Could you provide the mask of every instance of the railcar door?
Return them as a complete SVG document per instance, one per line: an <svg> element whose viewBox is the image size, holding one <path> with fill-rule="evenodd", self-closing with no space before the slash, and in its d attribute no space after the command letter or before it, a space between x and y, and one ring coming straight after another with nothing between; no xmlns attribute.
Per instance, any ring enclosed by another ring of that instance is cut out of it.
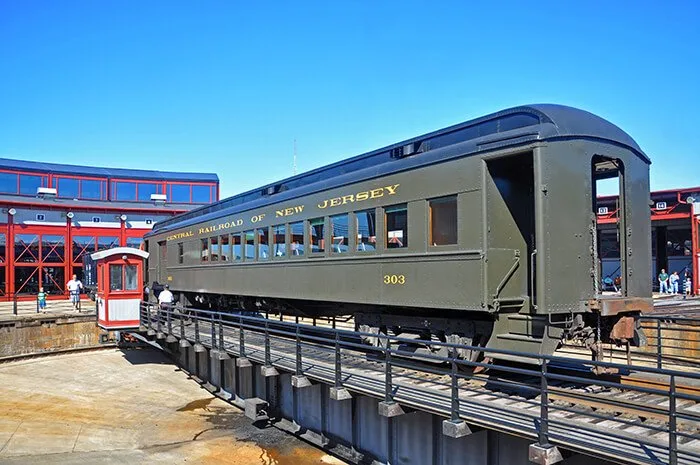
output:
<svg viewBox="0 0 700 465"><path fill-rule="evenodd" d="M163 284L167 282L167 274L168 276L167 267L167 242L165 241L158 242L159 250L158 278L159 283Z"/></svg>

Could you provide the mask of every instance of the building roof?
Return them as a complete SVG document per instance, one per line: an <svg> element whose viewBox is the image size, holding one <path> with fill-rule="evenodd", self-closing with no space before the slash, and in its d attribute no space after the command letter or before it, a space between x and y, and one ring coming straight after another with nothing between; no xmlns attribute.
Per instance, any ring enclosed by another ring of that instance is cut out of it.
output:
<svg viewBox="0 0 700 465"><path fill-rule="evenodd" d="M347 159L230 197L213 204L198 208L159 223L153 231L157 233L224 216L348 184L462 156L466 156L494 149L533 143L539 141L581 138L597 140L622 146L630 150L647 163L652 163L633 138L612 123L587 111L567 106L552 104L535 104L507 109L416 137Z"/></svg>
<svg viewBox="0 0 700 465"><path fill-rule="evenodd" d="M178 181L201 182L219 182L218 176L213 173L195 173L163 171L96 167L51 163L40 162L0 158L0 169L7 170L18 170L30 172L71 175L117 178L141 180Z"/></svg>

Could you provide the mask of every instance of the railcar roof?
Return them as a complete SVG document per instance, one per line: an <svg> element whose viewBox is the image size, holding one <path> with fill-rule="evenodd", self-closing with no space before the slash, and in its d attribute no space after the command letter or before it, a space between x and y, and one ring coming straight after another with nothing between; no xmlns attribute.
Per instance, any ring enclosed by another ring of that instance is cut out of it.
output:
<svg viewBox="0 0 700 465"><path fill-rule="evenodd" d="M0 169L29 172L59 174L78 176L85 176L104 177L124 179L163 181L217 182L219 180L217 175L213 173L200 173L178 172L147 170L112 168L94 167L64 164L40 162L0 158Z"/></svg>
<svg viewBox="0 0 700 465"><path fill-rule="evenodd" d="M195 209L159 223L149 235L156 234L294 198L300 196L452 158L457 153L449 147L460 144L459 155L473 154L499 147L515 146L539 140L551 140L571 138L581 138L599 140L623 146L631 150L647 163L652 163L633 138L611 122L584 110L556 104L534 104L512 108L442 129L328 165L246 192L227 198L216 203Z"/></svg>

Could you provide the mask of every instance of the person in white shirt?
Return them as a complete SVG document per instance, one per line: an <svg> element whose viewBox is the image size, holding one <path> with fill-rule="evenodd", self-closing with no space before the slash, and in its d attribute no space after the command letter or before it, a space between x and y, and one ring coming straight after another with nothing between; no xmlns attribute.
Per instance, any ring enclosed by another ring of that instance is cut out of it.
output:
<svg viewBox="0 0 700 465"><path fill-rule="evenodd" d="M162 309L163 308L171 305L173 301L173 295L171 291L169 289L169 285L166 284L161 292L158 297L158 301Z"/></svg>
<svg viewBox="0 0 700 465"><path fill-rule="evenodd" d="M73 305L75 309L79 309L80 301L80 295L83 285L81 281L77 279L77 275L73 274L72 278L66 285L70 296L70 300Z"/></svg>

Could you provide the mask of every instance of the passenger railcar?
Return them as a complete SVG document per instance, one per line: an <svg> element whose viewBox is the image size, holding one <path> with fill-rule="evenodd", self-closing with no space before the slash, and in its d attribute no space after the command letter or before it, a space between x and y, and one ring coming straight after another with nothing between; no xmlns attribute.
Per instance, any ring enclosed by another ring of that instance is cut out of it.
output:
<svg viewBox="0 0 700 465"><path fill-rule="evenodd" d="M650 267L649 159L631 137L607 120L578 109L556 105L533 105L513 108L424 135L256 189L160 222L147 236L150 280L168 284L184 304L277 311L307 315L353 314L359 327L368 332L413 335L418 339L435 338L477 346L550 354L564 338L583 341L595 352L598 342L642 343L632 315L651 309L651 290L647 274ZM622 285L620 295L602 294L595 208L597 180L615 178L620 194L618 214ZM461 353L464 357L474 358L477 353Z"/></svg>

